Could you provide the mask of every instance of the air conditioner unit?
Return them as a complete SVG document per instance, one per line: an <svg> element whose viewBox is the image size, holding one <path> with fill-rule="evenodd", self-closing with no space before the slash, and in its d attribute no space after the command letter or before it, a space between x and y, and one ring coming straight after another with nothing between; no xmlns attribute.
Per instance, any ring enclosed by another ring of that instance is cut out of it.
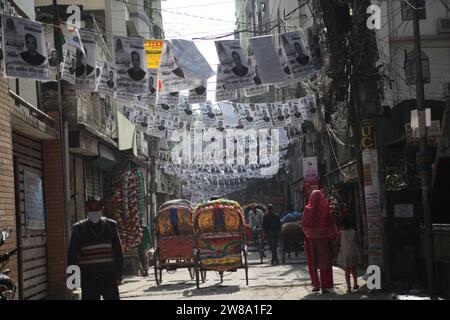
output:
<svg viewBox="0 0 450 320"><path fill-rule="evenodd" d="M450 97L450 81L446 82L444 82L444 96L448 98Z"/></svg>
<svg viewBox="0 0 450 320"><path fill-rule="evenodd" d="M439 32L442 33L450 33L450 18L439 18L438 22L439 26Z"/></svg>

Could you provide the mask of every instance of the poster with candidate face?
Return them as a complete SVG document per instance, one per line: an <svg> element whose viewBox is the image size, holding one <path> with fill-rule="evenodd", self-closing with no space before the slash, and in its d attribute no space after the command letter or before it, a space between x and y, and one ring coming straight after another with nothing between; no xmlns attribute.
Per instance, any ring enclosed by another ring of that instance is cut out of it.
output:
<svg viewBox="0 0 450 320"><path fill-rule="evenodd" d="M75 73L76 79L76 90L85 91L95 91L95 81L96 75L95 71L96 65L96 37L95 33L83 30L80 30L79 32L82 44L84 49L84 53L78 48L76 48L76 69Z"/></svg>
<svg viewBox="0 0 450 320"><path fill-rule="evenodd" d="M289 109L290 107L291 121L291 125L294 126L301 126L302 122L303 122L303 118L302 114L300 110L299 103L299 99L294 99L296 100L292 100L288 101Z"/></svg>
<svg viewBox="0 0 450 320"><path fill-rule="evenodd" d="M149 135L159 138L166 137L166 132L168 124L168 119L164 117L156 112L154 116L154 121L152 125L151 131L147 133L149 133Z"/></svg>
<svg viewBox="0 0 450 320"><path fill-rule="evenodd" d="M248 58L244 53L241 47L239 40L221 40L215 42L219 60L223 73L224 89L239 89L244 88L252 84L254 75L252 70L248 63Z"/></svg>
<svg viewBox="0 0 450 320"><path fill-rule="evenodd" d="M237 99L237 91L235 90L231 90L225 89L224 74L221 66L220 63L217 67L216 89L216 101L224 101Z"/></svg>
<svg viewBox="0 0 450 320"><path fill-rule="evenodd" d="M277 53L282 72L283 72L286 78L286 81L278 83L277 86L278 88L286 86L290 83L292 83L296 81L296 80L290 66L286 55L284 50L282 46L278 44L275 45L275 46Z"/></svg>
<svg viewBox="0 0 450 320"><path fill-rule="evenodd" d="M312 121L313 119L317 117L317 109L316 100L314 95L308 95L299 99L299 108L304 120Z"/></svg>
<svg viewBox="0 0 450 320"><path fill-rule="evenodd" d="M180 98L180 102L178 106L178 113L183 120L191 122L193 119L193 112L192 105L187 101L189 101L188 97L184 96L181 96Z"/></svg>
<svg viewBox="0 0 450 320"><path fill-rule="evenodd" d="M258 66L256 63L255 57L253 56L249 56L248 59L248 64L249 66L252 70L254 75L253 79L253 83L245 88L244 91L245 96L248 97L256 96L265 94L269 92L269 86L262 83L262 81L259 72Z"/></svg>
<svg viewBox="0 0 450 320"><path fill-rule="evenodd" d="M49 80L50 74L49 75L48 55L44 32L42 24L26 19L3 15L1 16L2 28L2 47L4 59L4 73L5 77L25 78L39 80Z"/></svg>
<svg viewBox="0 0 450 320"><path fill-rule="evenodd" d="M256 118L254 112L254 105L246 104L238 104L238 108L241 122L244 126L244 129L247 129L254 128L256 123ZM253 110L252 108L253 105Z"/></svg>
<svg viewBox="0 0 450 320"><path fill-rule="evenodd" d="M206 127L215 127L217 124L217 120L216 113L210 100L203 104L200 104L200 108L203 122Z"/></svg>
<svg viewBox="0 0 450 320"><path fill-rule="evenodd" d="M117 80L117 90L137 95L143 95L148 93L148 85L146 59L144 44L144 40L141 38L113 36L113 43L114 61L116 66Z"/></svg>
<svg viewBox="0 0 450 320"><path fill-rule="evenodd" d="M61 73L61 79L64 80L73 85L75 85L76 79L76 74L75 76L76 68L76 48L72 46L65 46L64 51L64 56Z"/></svg>
<svg viewBox="0 0 450 320"><path fill-rule="evenodd" d="M188 99L190 104L199 103L205 103L207 99L207 80L205 80L201 83L202 84L194 89L190 90L189 91L189 99Z"/></svg>
<svg viewBox="0 0 450 320"><path fill-rule="evenodd" d="M123 105L123 113L126 118L132 123L135 124L137 123L138 113L135 107L129 105L125 105L124 107Z"/></svg>
<svg viewBox="0 0 450 320"><path fill-rule="evenodd" d="M274 124L276 128L283 128L287 126L290 122L290 115L289 108L288 104L282 102L272 103L272 117Z"/></svg>
<svg viewBox="0 0 450 320"><path fill-rule="evenodd" d="M157 98L158 78L158 69L148 69L148 94L146 95L148 98L148 103L154 105L156 102Z"/></svg>
<svg viewBox="0 0 450 320"><path fill-rule="evenodd" d="M116 75L115 66L108 62L104 61L99 63L102 65L102 69L99 84L97 90L100 94L106 94L104 95L114 96L116 91L117 87Z"/></svg>
<svg viewBox="0 0 450 320"><path fill-rule="evenodd" d="M285 33L280 35L280 39L291 69L296 79L303 79L308 78L315 74L315 69L312 63L312 60L310 56L309 49L305 45L303 40L298 31Z"/></svg>
<svg viewBox="0 0 450 320"><path fill-rule="evenodd" d="M174 105L178 105L180 102L180 96L179 92L171 92L169 93L159 93L157 97L157 104Z"/></svg>
<svg viewBox="0 0 450 320"><path fill-rule="evenodd" d="M262 129L271 128L273 127L272 118L271 120L269 105L264 103L260 104L255 104L256 114L257 127Z"/></svg>

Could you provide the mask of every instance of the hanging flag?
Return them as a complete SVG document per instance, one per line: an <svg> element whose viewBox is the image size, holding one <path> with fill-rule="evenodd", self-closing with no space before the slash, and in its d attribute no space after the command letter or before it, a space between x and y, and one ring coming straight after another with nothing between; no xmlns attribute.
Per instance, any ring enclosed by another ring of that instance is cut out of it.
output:
<svg viewBox="0 0 450 320"><path fill-rule="evenodd" d="M217 67L216 91L216 101L221 101L232 100L237 99L237 91L235 90L227 90L225 89L224 76L220 63Z"/></svg>
<svg viewBox="0 0 450 320"><path fill-rule="evenodd" d="M256 62L258 66L258 72L260 76L262 83L267 84L273 84L281 82L284 82L288 80L288 74L282 69L286 67L281 64L282 62L276 49L274 44L273 37L269 35L260 37L250 38L249 42L255 57Z"/></svg>
<svg viewBox="0 0 450 320"><path fill-rule="evenodd" d="M45 41L44 31L41 23L36 22L26 19L3 15L1 16L2 30L2 47L4 58L4 77L22 78L38 80L49 80L50 76L49 71L47 47Z"/></svg>
<svg viewBox="0 0 450 320"><path fill-rule="evenodd" d="M145 56L144 41L142 38L125 37L113 36L114 61L116 66L117 78L117 84L118 96L120 92L131 93L137 95L144 95L148 93L147 65Z"/></svg>
<svg viewBox="0 0 450 320"><path fill-rule="evenodd" d="M217 52L220 64L222 68L224 77L223 80L225 89L239 89L244 88L252 84L254 75L252 70L248 65L248 59L241 47L239 40L221 40L215 42Z"/></svg>
<svg viewBox="0 0 450 320"><path fill-rule="evenodd" d="M324 58L323 49L320 42L320 33L321 29L320 26L314 26L307 29L308 42L309 50L311 55L312 63L315 69L319 70L323 67L324 63L323 58Z"/></svg>
<svg viewBox="0 0 450 320"><path fill-rule="evenodd" d="M252 55L248 57L248 64L252 71L254 75L253 79L253 83L245 88L244 90L246 98L247 97L249 97L261 95L265 94L269 92L269 86L267 85L262 84L262 81L260 77L259 71L259 67L256 63L255 57Z"/></svg>
<svg viewBox="0 0 450 320"><path fill-rule="evenodd" d="M298 31L294 31L292 32L284 33L280 35L280 39L287 58L291 69L296 79L303 79L308 78L315 74L315 69L312 63L312 60L310 56L309 51L306 47Z"/></svg>
<svg viewBox="0 0 450 320"><path fill-rule="evenodd" d="M95 80L96 72L95 74L96 58L96 37L95 33L83 30L82 29L79 33L82 45L81 49L76 46L76 90L83 91L95 91Z"/></svg>
<svg viewBox="0 0 450 320"><path fill-rule="evenodd" d="M206 102L207 96L207 80L204 80L200 86L196 88L189 91L189 103L191 104L198 103L202 103Z"/></svg>

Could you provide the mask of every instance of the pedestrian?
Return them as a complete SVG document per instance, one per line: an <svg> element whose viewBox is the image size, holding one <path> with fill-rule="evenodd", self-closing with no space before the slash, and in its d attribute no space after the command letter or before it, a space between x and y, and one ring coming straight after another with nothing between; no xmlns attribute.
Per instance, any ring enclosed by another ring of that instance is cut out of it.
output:
<svg viewBox="0 0 450 320"><path fill-rule="evenodd" d="M274 212L273 205L269 203L268 208L268 213L264 216L263 221L263 228L266 234L269 244L272 255L271 263L274 265L279 264L277 252L277 248L281 229L281 224L279 216Z"/></svg>
<svg viewBox="0 0 450 320"><path fill-rule="evenodd" d="M116 222L115 221L102 216L103 208L100 201L96 200L90 200L87 204L87 218L73 225L71 237L68 252L68 265L79 265L81 273L81 287L83 300L100 300L101 295L105 300L120 300L118 285L121 283L124 257Z"/></svg>
<svg viewBox="0 0 450 320"><path fill-rule="evenodd" d="M355 228L353 223L349 217L345 216L341 221L340 230L340 249L338 258L337 262L345 271L345 276L347 284L347 293L351 293L351 288L350 273L352 276L354 285L353 290L358 290L359 288L357 281L356 267L361 263L361 258L357 243L355 238L356 234Z"/></svg>
<svg viewBox="0 0 450 320"><path fill-rule="evenodd" d="M305 252L307 257L308 267L313 287L313 293L322 289L322 293L328 293L327 289L333 288L332 259L332 240L336 238L338 233L334 218L331 213L329 203L324 194L319 190L314 190L310 196L308 205L306 205L302 218L302 226L305 237ZM318 275L317 269L320 269L320 283Z"/></svg>
<svg viewBox="0 0 450 320"><path fill-rule="evenodd" d="M140 245L137 248L138 255L141 265L142 270L142 274L143 278L148 276L149 264L148 255L147 253L151 246L150 231L147 225L143 224L143 221L141 217L140 219L141 228L143 235L142 240Z"/></svg>
<svg viewBox="0 0 450 320"><path fill-rule="evenodd" d="M260 209L256 207L255 207L250 211L249 218L249 224L251 228L253 233L253 237L255 248L257 248L257 244L259 240L260 237L262 237L262 228L263 224L264 212ZM263 257L265 257L265 253L263 251Z"/></svg>

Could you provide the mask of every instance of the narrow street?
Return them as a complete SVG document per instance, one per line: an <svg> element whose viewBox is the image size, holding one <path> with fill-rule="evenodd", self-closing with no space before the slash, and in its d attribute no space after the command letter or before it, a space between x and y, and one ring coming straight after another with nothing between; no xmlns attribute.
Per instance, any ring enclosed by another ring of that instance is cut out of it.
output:
<svg viewBox="0 0 450 320"><path fill-rule="evenodd" d="M301 299L310 300L355 300L364 299L368 300L379 299L392 299L388 293L368 293L364 286L365 280L359 279L360 290L347 295L343 269L334 267L333 271L335 287L333 291L324 295L312 292L305 258L301 256L295 258L293 254L291 259L287 259L285 265L270 266L270 256L260 265L259 256L252 252L249 256L249 286L245 285L245 269L240 269L235 272L225 273L223 283L220 282L220 278L216 272L212 271L207 272L206 282L200 285L200 289L196 289L195 280L191 280L187 269L182 269L172 272L163 271L163 283L157 287L152 270L146 278L136 276L126 277L120 287L121 299L128 300L268 300L297 300Z"/></svg>

